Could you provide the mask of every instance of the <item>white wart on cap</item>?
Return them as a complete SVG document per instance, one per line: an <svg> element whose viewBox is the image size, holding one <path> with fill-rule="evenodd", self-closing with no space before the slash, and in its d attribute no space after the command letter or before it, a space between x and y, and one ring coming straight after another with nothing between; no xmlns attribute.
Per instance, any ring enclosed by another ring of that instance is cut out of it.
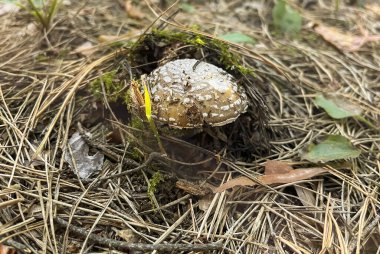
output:
<svg viewBox="0 0 380 254"><path fill-rule="evenodd" d="M152 117L164 124L170 125L169 127L181 129L200 128L206 123L211 126L222 126L236 120L240 114L244 113L248 106L248 101L247 96L243 88L238 85L233 77L222 69L211 64L199 61L195 59L180 59L169 62L155 70L147 76L147 80L150 87L152 102Z"/></svg>

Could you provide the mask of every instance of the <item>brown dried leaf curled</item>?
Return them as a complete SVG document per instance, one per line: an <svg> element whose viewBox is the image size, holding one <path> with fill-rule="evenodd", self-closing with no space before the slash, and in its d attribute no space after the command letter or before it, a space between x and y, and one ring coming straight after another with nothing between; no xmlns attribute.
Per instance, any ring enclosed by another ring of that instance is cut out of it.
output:
<svg viewBox="0 0 380 254"><path fill-rule="evenodd" d="M380 42L380 35L368 35L366 31L361 35L354 35L349 33L345 33L342 31L334 27L331 27L320 24L315 24L313 30L318 34L322 36L325 40L333 45L338 49L344 52L351 52L358 51L362 46L368 42Z"/></svg>
<svg viewBox="0 0 380 254"><path fill-rule="evenodd" d="M292 183L303 180L308 179L321 174L327 172L327 169L318 167L308 168L293 169L287 162L281 161L267 161L265 165L265 175L257 177L257 182L245 176L236 178L228 181L215 189L213 193L218 193L237 186L253 186L259 183L264 185Z"/></svg>

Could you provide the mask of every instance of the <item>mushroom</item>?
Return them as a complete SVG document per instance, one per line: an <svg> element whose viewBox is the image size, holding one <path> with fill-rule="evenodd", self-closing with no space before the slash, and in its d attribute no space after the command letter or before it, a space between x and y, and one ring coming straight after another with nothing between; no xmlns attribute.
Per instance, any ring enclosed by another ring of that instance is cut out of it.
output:
<svg viewBox="0 0 380 254"><path fill-rule="evenodd" d="M201 128L205 124L212 126L223 126L236 120L240 114L245 113L248 106L247 95L242 87L238 85L233 76L222 69L211 64L194 59L179 59L167 63L159 67L147 76L146 80L149 85L152 101L152 118L163 124L167 124L170 128L183 129L190 129Z"/></svg>

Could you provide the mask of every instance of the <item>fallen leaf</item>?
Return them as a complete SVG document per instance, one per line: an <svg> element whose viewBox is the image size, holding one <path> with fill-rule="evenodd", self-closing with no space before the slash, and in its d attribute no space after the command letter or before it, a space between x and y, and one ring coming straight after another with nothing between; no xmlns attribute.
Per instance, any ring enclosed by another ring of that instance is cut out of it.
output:
<svg viewBox="0 0 380 254"><path fill-rule="evenodd" d="M265 163L265 175L280 174L284 174L294 170L292 166L290 166L290 164L284 161L280 161L270 160Z"/></svg>
<svg viewBox="0 0 380 254"><path fill-rule="evenodd" d="M91 42L87 41L77 47L73 52L73 53L80 54L84 56L88 56L94 53L96 50Z"/></svg>
<svg viewBox="0 0 380 254"><path fill-rule="evenodd" d="M307 188L306 184L300 184L296 186L294 186L295 190L299 198L299 201L305 206L311 206L315 204L316 204L316 196L315 192Z"/></svg>
<svg viewBox="0 0 380 254"><path fill-rule="evenodd" d="M361 115L362 109L356 104L349 101L345 98L341 96L337 95L327 95L325 96L320 94L316 96L314 101L315 105L323 108L327 112L329 116L335 119L340 119L349 117L353 117L357 120L378 131L380 131L380 127L374 124L365 118Z"/></svg>
<svg viewBox="0 0 380 254"><path fill-rule="evenodd" d="M317 167L315 168L295 169L287 173L285 173L266 175L260 176L259 179L262 183L267 185L274 184L292 183L298 181L310 178L328 171L326 169Z"/></svg>
<svg viewBox="0 0 380 254"><path fill-rule="evenodd" d="M98 152L92 156L88 155L89 148L85 141L77 131L71 137L68 144L71 148L71 151L67 148L64 158L66 162L68 162L71 168L76 168L78 172L79 177L82 179L87 179L95 172L99 171L103 164L104 155Z"/></svg>
<svg viewBox="0 0 380 254"><path fill-rule="evenodd" d="M302 18L299 13L292 8L283 0L278 0L272 10L272 16L274 25L276 29L283 32L283 33L292 34L297 34L300 32L302 24Z"/></svg>
<svg viewBox="0 0 380 254"><path fill-rule="evenodd" d="M126 0L125 3L125 10L128 16L131 18L135 19L140 20L144 18L145 18L145 14L137 7L134 5L132 0Z"/></svg>
<svg viewBox="0 0 380 254"><path fill-rule="evenodd" d="M303 180L308 179L321 174L327 172L327 169L318 167L311 168L307 168L293 169L287 162L281 161L267 161L265 165L265 170L264 175L258 176L256 181L244 176L235 178L228 181L215 189L214 192L215 193L221 192L236 186L253 186L259 184L271 185L272 184L278 184L291 183Z"/></svg>
<svg viewBox="0 0 380 254"><path fill-rule="evenodd" d="M340 159L357 158L361 153L361 151L357 149L352 146L348 139L340 135L329 135L325 140L320 143L315 145L313 144L309 145L306 153L302 154L301 157L306 160L313 162L326 162Z"/></svg>
<svg viewBox="0 0 380 254"><path fill-rule="evenodd" d="M237 186L251 186L256 185L256 182L249 178L244 176L242 176L230 180L218 187L214 189L214 193L219 193Z"/></svg>
<svg viewBox="0 0 380 254"><path fill-rule="evenodd" d="M325 96L321 94L318 94L314 100L315 105L316 105L323 108L328 114L330 116L335 119L340 119L360 115L362 111L358 106L359 105L354 104L343 97L338 95L327 95Z"/></svg>
<svg viewBox="0 0 380 254"><path fill-rule="evenodd" d="M240 33L226 33L228 34L224 34L217 37L219 38L230 42L237 43L248 43L255 44L255 40L248 36L248 35Z"/></svg>
<svg viewBox="0 0 380 254"><path fill-rule="evenodd" d="M322 36L325 40L333 45L338 49L344 52L353 52L359 50L365 43L370 42L380 42L380 35L369 35L365 32L362 36L354 35L349 33L345 33L342 31L334 27L331 27L320 24L316 24L312 27L316 33Z"/></svg>
<svg viewBox="0 0 380 254"><path fill-rule="evenodd" d="M211 204L214 197L214 195L210 194L209 195L203 196L198 202L198 206L201 211L206 212L207 212L210 207Z"/></svg>

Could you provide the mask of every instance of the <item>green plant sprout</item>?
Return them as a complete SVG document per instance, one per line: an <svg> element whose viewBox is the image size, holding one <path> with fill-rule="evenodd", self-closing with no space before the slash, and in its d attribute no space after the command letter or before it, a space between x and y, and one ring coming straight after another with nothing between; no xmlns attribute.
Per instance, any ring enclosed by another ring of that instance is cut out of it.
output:
<svg viewBox="0 0 380 254"><path fill-rule="evenodd" d="M27 0L28 6L24 8L31 11L30 12L41 25L42 25L43 29L48 30L55 15L57 11L59 6L60 0Z"/></svg>

